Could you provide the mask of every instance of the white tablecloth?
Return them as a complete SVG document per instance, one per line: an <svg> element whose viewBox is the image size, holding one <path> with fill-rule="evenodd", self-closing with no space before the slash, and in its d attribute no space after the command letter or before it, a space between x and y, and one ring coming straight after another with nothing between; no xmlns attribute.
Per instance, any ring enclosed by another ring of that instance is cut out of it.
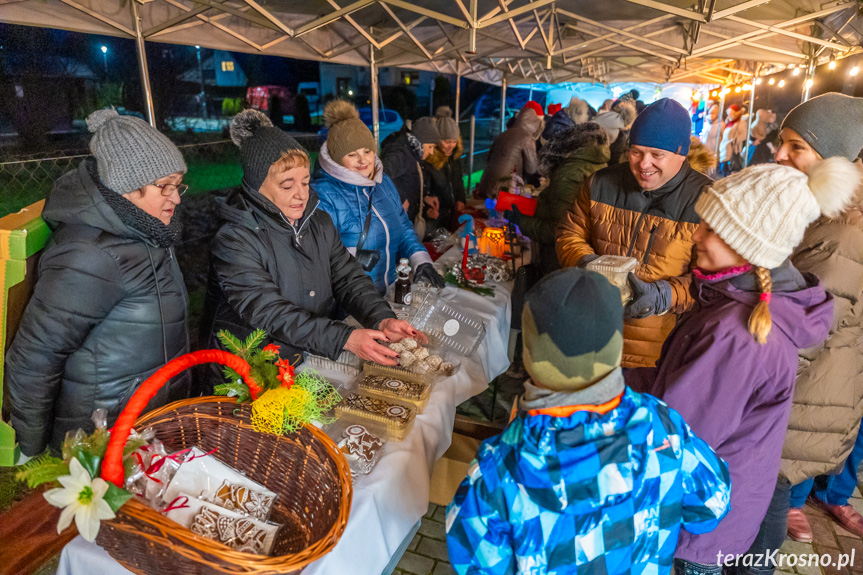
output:
<svg viewBox="0 0 863 575"><path fill-rule="evenodd" d="M510 326L510 285L497 285L495 297L485 297L449 286L441 293L442 297L462 308L480 314L488 323L487 335L473 356L465 359L457 375L437 384L424 411L416 419L415 426L403 442L387 444L384 453L373 471L355 482L351 513L345 532L334 549L303 572L309 575L380 574L412 528L426 512L429 499L431 469L450 445L457 405L486 389L488 382L508 368L507 348ZM123 575L130 574L100 547L86 542L79 536L64 548L57 573L61 575ZM324 376L345 385L352 379L345 375L321 371ZM452 254L448 253L442 259L453 260Z"/></svg>

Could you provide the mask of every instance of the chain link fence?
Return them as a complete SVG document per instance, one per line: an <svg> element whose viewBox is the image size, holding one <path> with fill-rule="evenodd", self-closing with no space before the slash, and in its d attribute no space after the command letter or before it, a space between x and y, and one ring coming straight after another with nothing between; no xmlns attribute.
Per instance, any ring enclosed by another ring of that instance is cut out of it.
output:
<svg viewBox="0 0 863 575"><path fill-rule="evenodd" d="M0 217L17 211L46 197L56 181L64 174L78 167L80 163L90 156L89 149L52 151L49 156L37 154L7 156L0 160ZM240 185L242 178L239 150L230 140L224 139L211 142L184 144L178 145L189 169L183 181L188 184L190 194L206 193ZM298 134L294 136L312 157L313 165L320 145L319 137L315 134Z"/></svg>
<svg viewBox="0 0 863 575"><path fill-rule="evenodd" d="M45 153L9 155L0 158L0 217L17 211L47 196L56 181L64 174L78 167L90 154L89 149L65 149ZM209 142L183 143L188 137L181 133L175 139L189 169L183 180L189 185L189 194L201 194L237 186L241 184L242 174L238 148L228 138ZM464 150L461 160L466 180L476 187L484 167L493 138L500 132L499 120L477 120L475 125L474 142L473 176L468 180L470 168L470 121L460 122L460 128L463 136ZM313 167L321 142L318 134L292 134L310 155Z"/></svg>

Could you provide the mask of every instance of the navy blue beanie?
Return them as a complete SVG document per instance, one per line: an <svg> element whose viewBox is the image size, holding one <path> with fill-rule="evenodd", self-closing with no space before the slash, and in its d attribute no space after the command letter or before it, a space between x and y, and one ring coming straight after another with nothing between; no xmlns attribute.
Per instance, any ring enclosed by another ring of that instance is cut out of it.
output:
<svg viewBox="0 0 863 575"><path fill-rule="evenodd" d="M547 122L541 137L548 141L554 138L558 134L566 130L575 126L574 122L569 116L564 109L562 109L554 114Z"/></svg>
<svg viewBox="0 0 863 575"><path fill-rule="evenodd" d="M678 154L686 156L690 148L691 121L689 113L677 102L668 98L662 98L647 106L637 117L631 128L629 138L630 144L665 150Z"/></svg>

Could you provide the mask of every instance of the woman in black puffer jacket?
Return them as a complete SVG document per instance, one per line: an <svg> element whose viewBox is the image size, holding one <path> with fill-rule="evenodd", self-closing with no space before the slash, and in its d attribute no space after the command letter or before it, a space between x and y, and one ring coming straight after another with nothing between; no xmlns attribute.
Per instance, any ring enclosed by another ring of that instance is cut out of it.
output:
<svg viewBox="0 0 863 575"><path fill-rule="evenodd" d="M397 353L379 342L397 341L408 336L425 338L405 321L398 319L361 266L342 243L331 218L319 205L318 197L309 186L309 158L293 138L271 124L262 113L248 109L234 118L231 128L231 137L239 147L244 173L242 189L230 195L220 208L223 223L212 242L210 274L202 335L217 347L216 333L223 328L243 338L254 329L264 329L272 342L279 345L281 358L296 364L305 352L336 359L345 349L364 359L394 366ZM357 329L337 320L340 309L350 313L365 329Z"/></svg>
<svg viewBox="0 0 863 575"><path fill-rule="evenodd" d="M189 350L187 323L187 292L172 248L181 231L172 216L186 187L180 183L187 168L178 149L165 137L138 118L117 115L113 110L100 110L86 119L94 135L90 145L95 157L59 179L48 197L42 215L54 233L40 260L38 280L5 361L12 420L23 455L35 456L48 447L58 454L68 430L93 431L92 412L99 407L107 410L109 427L141 383L165 363ZM189 379L183 376L176 378L149 403L148 410L189 396Z"/></svg>

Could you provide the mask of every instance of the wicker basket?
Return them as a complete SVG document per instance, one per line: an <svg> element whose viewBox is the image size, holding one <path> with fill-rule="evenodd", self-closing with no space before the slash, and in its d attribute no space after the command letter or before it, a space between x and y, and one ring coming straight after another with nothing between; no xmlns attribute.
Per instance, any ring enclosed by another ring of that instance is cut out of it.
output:
<svg viewBox="0 0 863 575"><path fill-rule="evenodd" d="M118 510L116 518L102 523L96 542L126 568L138 574L169 573L294 574L326 554L334 547L346 527L352 499L352 487L349 466L333 441L317 428L309 425L289 437L257 432L250 423L251 406L237 404L236 399L223 397L203 397L176 402L147 414L136 421L137 429L151 427L169 451L198 446L205 451L216 449L215 457L279 494L271 511L270 520L283 525L277 535L271 556L262 556L235 551L224 545L197 535L140 502L133 499Z"/></svg>

